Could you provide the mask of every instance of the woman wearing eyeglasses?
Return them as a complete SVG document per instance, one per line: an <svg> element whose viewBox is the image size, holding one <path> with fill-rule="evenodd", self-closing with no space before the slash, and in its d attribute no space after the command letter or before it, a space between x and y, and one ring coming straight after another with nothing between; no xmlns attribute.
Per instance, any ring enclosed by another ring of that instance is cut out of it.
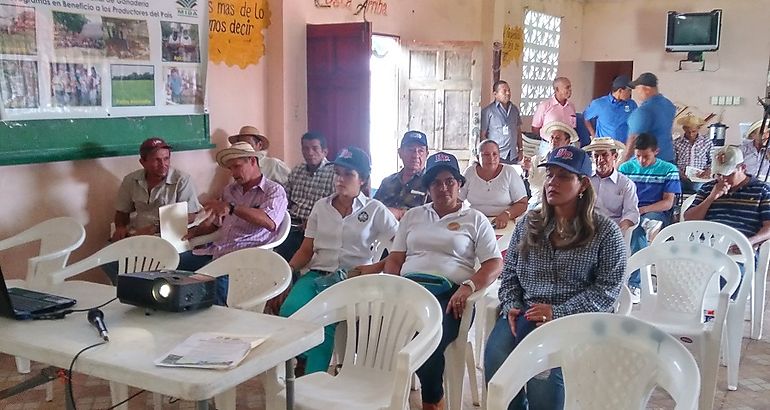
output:
<svg viewBox="0 0 770 410"><path fill-rule="evenodd" d="M487 383L520 341L538 326L564 316L586 312L610 312L618 298L627 260L626 250L619 227L613 221L594 210L595 195L589 179L592 169L590 158L583 150L570 146L554 149L540 166L546 168L542 197L542 208L527 213L517 225L507 252L499 293L501 315L491 333L487 343L484 362L485 376ZM509 409L523 410L528 409L547 410L563 408L564 400L563 380L560 369L552 369L547 376L537 376L528 382L526 392L523 388L509 405Z"/></svg>
<svg viewBox="0 0 770 410"><path fill-rule="evenodd" d="M386 273L410 276L417 274L423 278L429 277L432 284L426 287L435 295L445 312L442 337L438 347L417 372L422 388L423 410L443 409L443 394L444 352L449 343L457 338L461 316L468 298L474 291L488 285L497 278L502 267L502 260L493 229L487 218L480 212L470 208L459 199L460 188L465 181L459 170L456 158L450 154L439 152L428 158L423 183L428 190L433 202L407 211L402 218L384 269ZM480 267L476 269L476 259L480 262Z"/></svg>

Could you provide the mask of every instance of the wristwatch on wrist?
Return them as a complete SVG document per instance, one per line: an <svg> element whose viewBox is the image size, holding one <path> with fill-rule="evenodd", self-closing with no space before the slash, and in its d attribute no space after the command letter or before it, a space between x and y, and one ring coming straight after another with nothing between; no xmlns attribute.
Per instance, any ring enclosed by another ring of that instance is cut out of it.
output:
<svg viewBox="0 0 770 410"><path fill-rule="evenodd" d="M469 286L473 294L474 293L476 292L476 286L474 282L470 279L468 279L464 281L463 280L462 285L466 285Z"/></svg>
<svg viewBox="0 0 770 410"><path fill-rule="evenodd" d="M235 203L231 202L229 204L229 215L233 215L235 207L236 206Z"/></svg>

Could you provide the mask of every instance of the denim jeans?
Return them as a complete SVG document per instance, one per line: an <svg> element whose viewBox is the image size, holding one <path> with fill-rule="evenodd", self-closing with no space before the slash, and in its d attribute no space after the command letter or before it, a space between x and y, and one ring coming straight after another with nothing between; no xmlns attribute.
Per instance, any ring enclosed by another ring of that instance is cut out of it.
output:
<svg viewBox="0 0 770 410"><path fill-rule="evenodd" d="M647 247L648 245L648 239L645 231L642 225L642 221L646 219L661 221L664 227L670 224L672 211L671 210L664 212L649 212L641 215L639 224L632 233L630 244L630 249L632 255L638 251ZM639 288L641 280L639 270L635 270L630 276L628 285L631 287Z"/></svg>
<svg viewBox="0 0 770 410"><path fill-rule="evenodd" d="M508 410L559 410L564 408L564 386L562 373L560 368L553 368L546 379L536 377L529 380L526 385L514 398L508 406ZM499 318L494 327L487 342L484 359L485 381L487 384L520 341L536 328L535 323L526 320L523 316L524 309L516 322L516 337L512 334L506 312Z"/></svg>
<svg viewBox="0 0 770 410"><path fill-rule="evenodd" d="M193 272L198 270L212 261L213 257L210 255L196 255L191 252L193 251L187 251L180 254L180 261L178 267L179 270L189 271ZM229 284L229 276L225 275L216 278L216 290L215 305L226 306Z"/></svg>
<svg viewBox="0 0 770 410"><path fill-rule="evenodd" d="M451 313L447 314L445 313L442 322L442 335L439 345L427 360L416 372L421 384L421 396L424 403L436 404L444 397L443 383L443 379L445 367L445 360L444 353L449 344L457 338L460 324L460 320L454 318ZM452 289L440 295L435 295L442 309L442 312L446 312L447 306L451 297L459 287L455 285Z"/></svg>

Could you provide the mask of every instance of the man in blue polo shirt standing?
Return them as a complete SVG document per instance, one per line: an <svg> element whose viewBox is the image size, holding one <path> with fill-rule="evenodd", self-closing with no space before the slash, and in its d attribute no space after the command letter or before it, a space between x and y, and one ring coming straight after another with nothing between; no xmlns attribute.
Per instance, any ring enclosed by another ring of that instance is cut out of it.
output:
<svg viewBox="0 0 770 410"><path fill-rule="evenodd" d="M607 95L593 100L583 112L584 120L586 127L591 135L592 140L597 137L607 137L612 138L625 144L628 136L628 126L627 121L632 112L637 109L637 105L635 101L631 99L631 87L629 78L624 75L620 75L613 80L611 87L611 92ZM595 120L596 126L591 122Z"/></svg>
<svg viewBox="0 0 770 410"><path fill-rule="evenodd" d="M640 223L632 233L630 246L632 254L648 245L648 240L645 229L646 220L661 221L664 227L670 223L676 195L681 193L681 188L678 170L674 164L665 161L656 157L658 150L656 139L651 134L642 133L635 140L634 152L636 157L620 165L618 171L622 173L635 183L637 190ZM632 292L634 301L638 300L640 281L639 270L631 274L629 281L629 287Z"/></svg>
<svg viewBox="0 0 770 410"><path fill-rule="evenodd" d="M658 92L658 78L652 73L643 73L629 85L637 91L639 98L642 102L641 106L628 117L628 137L626 146L631 147L635 146L635 140L640 134L645 133L652 135L656 139L659 150L658 158L671 163L675 162L675 156L673 146L672 130L676 109L673 103ZM625 161L631 157L631 152L629 149L625 155Z"/></svg>

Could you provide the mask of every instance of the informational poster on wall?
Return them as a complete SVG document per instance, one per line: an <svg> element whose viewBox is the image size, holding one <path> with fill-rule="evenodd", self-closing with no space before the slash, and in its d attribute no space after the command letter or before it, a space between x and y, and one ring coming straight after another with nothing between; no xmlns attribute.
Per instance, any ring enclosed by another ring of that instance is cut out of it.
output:
<svg viewBox="0 0 770 410"><path fill-rule="evenodd" d="M0 0L0 120L113 117L191 114L205 112L205 87L208 38L207 34L208 14L206 3L192 0Z"/></svg>

